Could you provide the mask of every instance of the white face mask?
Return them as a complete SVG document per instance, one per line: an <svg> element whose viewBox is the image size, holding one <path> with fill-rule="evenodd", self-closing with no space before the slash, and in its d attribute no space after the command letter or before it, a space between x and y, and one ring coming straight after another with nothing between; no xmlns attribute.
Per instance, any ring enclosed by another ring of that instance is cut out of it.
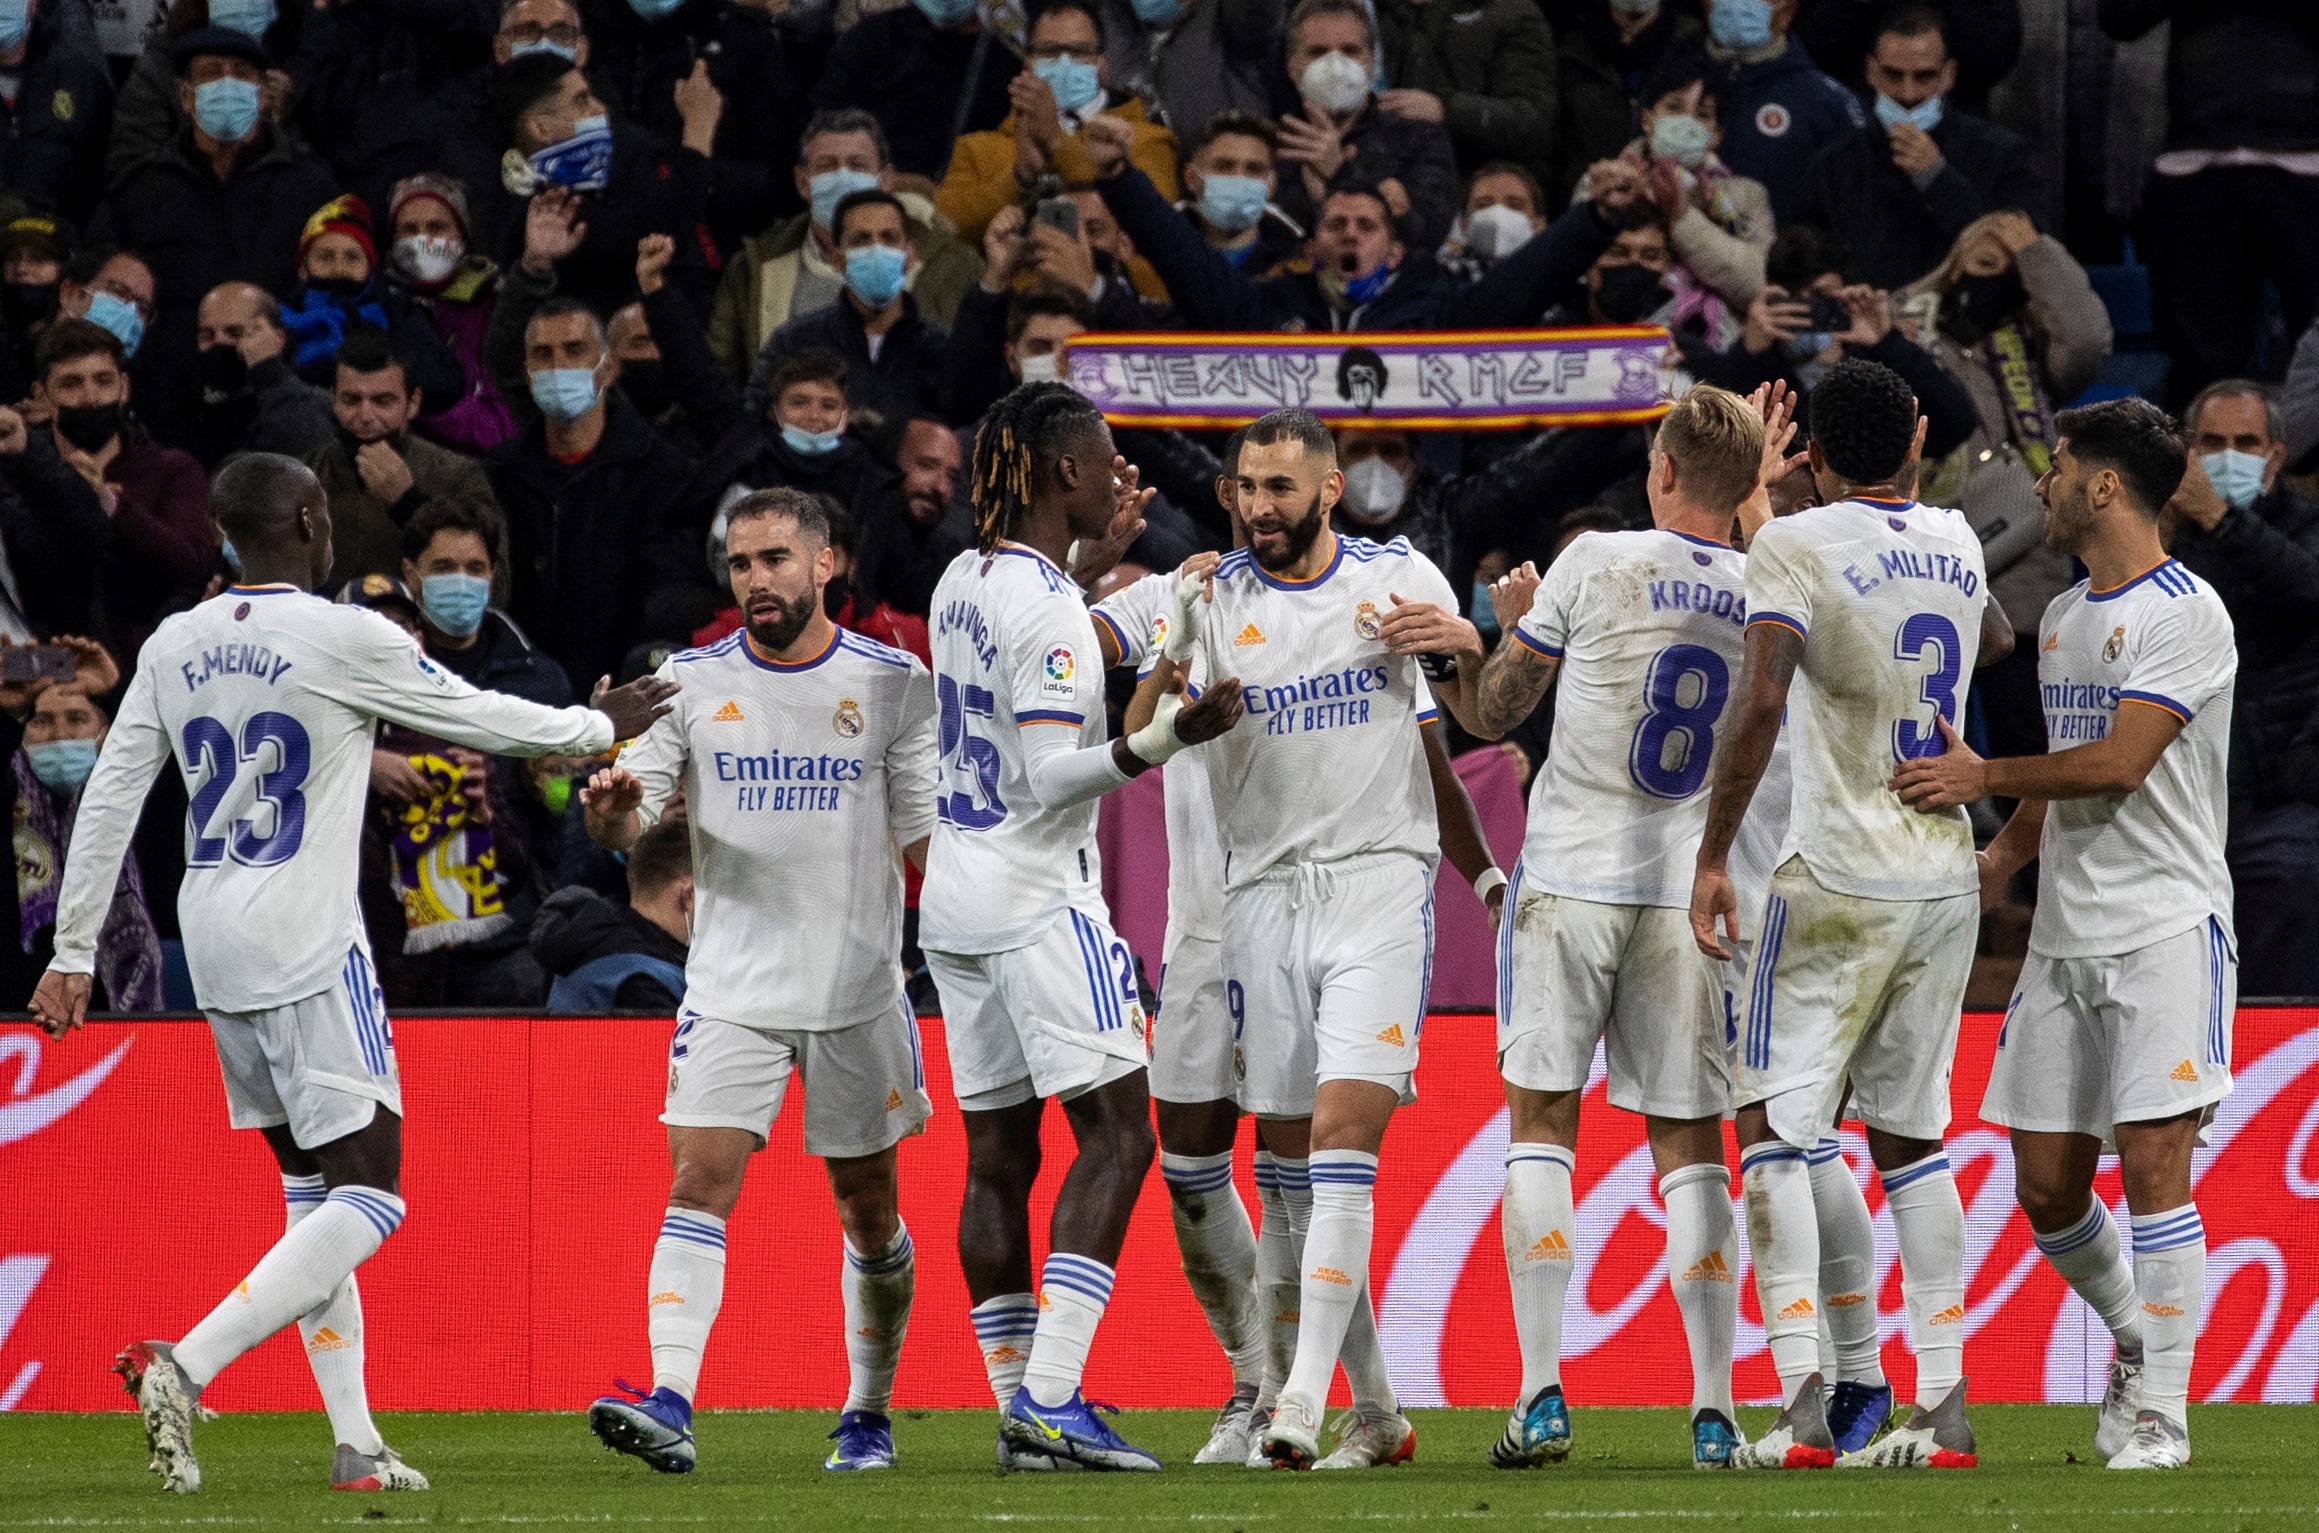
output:
<svg viewBox="0 0 2319 1533"><path fill-rule="evenodd" d="M1061 381L1061 358L1059 353L1051 351L1046 353L1021 356L1019 360L1021 381L1026 382Z"/></svg>
<svg viewBox="0 0 2319 1533"><path fill-rule="evenodd" d="M1360 460L1345 471L1345 489L1341 504L1354 519L1371 524L1385 523L1399 513L1407 493L1407 480L1402 473L1378 456Z"/></svg>
<svg viewBox="0 0 2319 1533"><path fill-rule="evenodd" d="M431 284L443 281L460 265L466 253L464 242L456 237L406 236L393 241L392 254L396 265L405 275L422 284Z"/></svg>
<svg viewBox="0 0 2319 1533"><path fill-rule="evenodd" d="M1464 221L1466 246L1476 255L1488 260L1501 259L1512 254L1528 242L1535 232L1529 218L1511 207L1499 203L1467 214Z"/></svg>
<svg viewBox="0 0 2319 1533"><path fill-rule="evenodd" d="M1332 52L1321 56L1306 66L1298 81L1299 92L1305 101L1322 111L1340 113L1353 111L1367 100L1371 83L1369 71L1359 62L1341 53Z"/></svg>

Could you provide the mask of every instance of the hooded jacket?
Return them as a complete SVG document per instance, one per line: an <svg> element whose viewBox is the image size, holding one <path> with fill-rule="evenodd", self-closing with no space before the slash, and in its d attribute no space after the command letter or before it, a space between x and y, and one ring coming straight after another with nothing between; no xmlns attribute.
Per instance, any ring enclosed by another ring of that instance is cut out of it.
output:
<svg viewBox="0 0 2319 1533"><path fill-rule="evenodd" d="M554 980L547 1003L550 1014L575 1015L611 1011L673 1015L681 1000L687 948L672 936L630 909L579 886L558 890L541 905L533 921L530 940L533 956Z"/></svg>

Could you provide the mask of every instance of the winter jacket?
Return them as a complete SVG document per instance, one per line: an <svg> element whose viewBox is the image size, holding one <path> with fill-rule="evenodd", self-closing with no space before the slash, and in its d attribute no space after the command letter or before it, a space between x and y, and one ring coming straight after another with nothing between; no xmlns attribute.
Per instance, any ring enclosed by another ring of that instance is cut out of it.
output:
<svg viewBox="0 0 2319 1533"><path fill-rule="evenodd" d="M227 456L240 452L272 452L300 458L331 441L336 425L329 393L300 379L281 354L249 367L245 389L216 399L203 389L185 437L185 444L208 469L215 470Z"/></svg>
<svg viewBox="0 0 2319 1533"><path fill-rule="evenodd" d="M1145 27L1127 0L1101 0L1109 79L1114 88L1135 93L1187 146L1216 114L1229 109L1265 116L1272 110L1268 74L1280 51L1286 7L1284 0L1189 0L1182 15L1168 27Z"/></svg>
<svg viewBox="0 0 2319 1533"><path fill-rule="evenodd" d="M755 363L746 396L761 408L771 401L764 396L771 376L787 357L805 349L822 348L835 352L846 362L846 395L849 408L857 414L871 412L888 421L938 412L947 333L923 317L914 298L904 293L902 317L886 333L873 361L860 312L849 295L830 307L786 324L771 337Z"/></svg>
<svg viewBox="0 0 2319 1533"><path fill-rule="evenodd" d="M1845 278L1888 290L1920 279L1945 259L1966 226L1986 213L2037 206L2040 197L2025 141L2009 130L1960 111L1948 111L1929 135L1942 154L1941 163L1920 183L1893 163L1890 137L1881 124L1871 123L1822 149L1809 169L1802 205L1795 221L1815 224L1841 236L1851 249Z"/></svg>
<svg viewBox="0 0 2319 1533"><path fill-rule="evenodd" d="M1603 3L1592 3L1581 7L1573 20L1555 20L1559 87L1559 118L1554 140L1555 169L1545 182L1550 212L1559 212L1572 186L1594 161L1616 155L1637 134L1638 116L1634 98L1644 77L1675 50L1698 47L1704 32L1697 17L1664 4L1630 43L1622 43Z"/></svg>
<svg viewBox="0 0 2319 1533"><path fill-rule="evenodd" d="M1372 98L1343 138L1356 152L1350 170L1362 184L1373 185L1388 178L1398 180L1409 197L1409 211L1400 221L1402 241L1411 249L1435 249L1445 238L1458 206L1461 184L1449 135L1443 125L1398 117L1380 112ZM1318 228L1318 209L1297 166L1281 163L1275 199L1283 213L1308 231ZM1281 114L1302 109L1291 91L1281 103Z"/></svg>
<svg viewBox="0 0 2319 1533"><path fill-rule="evenodd" d="M1760 51L1769 55L1743 59L1709 43L1707 56L1735 69L1731 88L1720 113L1724 134L1718 153L1731 170L1764 185L1781 227L1803 222L1808 178L1816 153L1865 127L1870 120L1856 96L1817 68L1803 46L1791 37L1777 53L1769 52L1780 40Z"/></svg>
<svg viewBox="0 0 2319 1533"><path fill-rule="evenodd" d="M1015 178L1016 120L1011 112L993 129L965 134L957 140L937 194L936 209L950 220L961 240L978 247L990 223L1008 205L1027 205L1032 199ZM1103 115L1130 124L1132 135L1128 158L1172 199L1178 195L1178 140L1171 131L1148 118L1140 99L1115 99L1103 109Z"/></svg>
<svg viewBox="0 0 2319 1533"><path fill-rule="evenodd" d="M193 604L218 565L218 544L210 522L208 477L190 454L160 444L133 419L122 429L120 450L106 466L103 478L119 491L98 562L98 633L126 668L163 617ZM67 468L80 493L94 500L95 493Z"/></svg>
<svg viewBox="0 0 2319 1533"><path fill-rule="evenodd" d="M36 206L58 210L76 224L85 224L103 186L102 172L115 95L110 72L87 7L68 0L36 9L12 103L0 100L0 186Z"/></svg>
<svg viewBox="0 0 2319 1533"><path fill-rule="evenodd" d="M432 295L405 289L412 311L423 314L457 362L462 383L454 395L429 394L422 403L426 411L414 424L417 432L454 451L480 457L516 433L515 417L493 380L484 357L485 341L497 300L499 276L496 266L483 256L470 256L446 287Z"/></svg>
<svg viewBox="0 0 2319 1533"><path fill-rule="evenodd" d="M1387 80L1392 87L1422 89L1442 99L1447 129L1461 166L1470 168L1494 160L1513 160L1544 176L1549 168L1558 109L1554 35L1532 0L1376 0Z"/></svg>
<svg viewBox="0 0 2319 1533"><path fill-rule="evenodd" d="M392 506L381 501L366 487L345 442L334 433L331 442L303 457L326 491L333 528L334 562L329 581L332 590L355 577L372 573L399 577L403 558L402 533L413 514L430 501L443 500L496 520L499 510L481 463L410 434L393 444L412 474L412 487ZM493 551L499 567L507 567L508 550L504 546Z"/></svg>
<svg viewBox="0 0 2319 1533"><path fill-rule="evenodd" d="M2280 483L2245 509L2231 508L2210 532L2184 521L2175 532L2171 553L2216 589L2233 621L2238 653L2229 771L2233 817L2298 803L2319 804L2319 507Z"/></svg>
<svg viewBox="0 0 2319 1533"><path fill-rule="evenodd" d="M2101 29L2118 42L2129 42L2144 36L2162 21L2171 21L2167 74L2167 149L2223 150L2241 147L2286 151L2319 150L2319 10L2300 0L2198 0L2194 5L2172 0L2098 0L2097 15Z"/></svg>
<svg viewBox="0 0 2319 1533"><path fill-rule="evenodd" d="M1021 68L1015 53L994 31L968 33L936 29L913 4L865 15L838 38L810 95L814 112L850 107L866 110L878 119L888 139L893 167L901 173L938 177L949 161L955 124L965 133L993 128L1010 112L1009 83ZM962 125L958 114L962 95L967 103Z"/></svg>
<svg viewBox="0 0 2319 1533"><path fill-rule="evenodd" d="M683 943L633 911L582 887L560 889L539 906L530 937L533 956L554 979L546 1007L551 1015L583 1015L606 1012L636 1012L673 1016L682 997L687 949Z"/></svg>
<svg viewBox="0 0 2319 1533"><path fill-rule="evenodd" d="M0 457L0 543L5 545L15 604L37 634L91 634L95 628L97 569L92 553L108 544L111 531L100 503L77 472L61 459L48 432L30 431L25 452ZM0 791L13 790L6 773L0 773ZM0 880L7 885L4 899L14 900L13 880ZM0 710L0 729L16 723Z"/></svg>
<svg viewBox="0 0 2319 1533"><path fill-rule="evenodd" d="M580 214L588 229L577 251L556 266L557 289L608 316L637 297L634 273L638 243L647 233L671 235L677 247L668 278L705 310L715 283L705 211L714 172L709 159L629 123L614 123L614 154L607 187L581 197ZM498 262L504 271L521 263L527 202L494 185L483 195L497 204L496 220L502 231Z"/></svg>
<svg viewBox="0 0 2319 1533"><path fill-rule="evenodd" d="M430 660L479 688L506 693L552 708L571 706L575 693L559 664L534 646L513 620L495 607L487 610L474 643L464 650L448 648L430 631L426 647Z"/></svg>
<svg viewBox="0 0 2319 1533"><path fill-rule="evenodd" d="M2011 74L2023 51L2022 0L1932 0L1933 7L1942 14L1948 50L1958 67L1958 79L1949 104L1986 114L1991 88ZM1863 63L1872 50L1882 20L1892 7L1877 0L1821 0L1816 4L1800 7L1793 30L1834 78L1871 100L1863 81Z"/></svg>

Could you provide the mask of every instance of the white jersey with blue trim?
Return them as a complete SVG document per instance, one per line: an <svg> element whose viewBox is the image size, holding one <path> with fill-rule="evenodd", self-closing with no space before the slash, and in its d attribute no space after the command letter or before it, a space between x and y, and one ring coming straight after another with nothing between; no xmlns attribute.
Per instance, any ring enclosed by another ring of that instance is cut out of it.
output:
<svg viewBox="0 0 2319 1533"><path fill-rule="evenodd" d="M1742 940L1752 942L1760 930L1771 877L1779 865L1792 811L1793 772L1789 733L1782 727L1750 803L1730 847L1726 866L1736 900L1736 916Z"/></svg>
<svg viewBox="0 0 2319 1533"><path fill-rule="evenodd" d="M2214 589L2171 558L2124 585L2098 593L2083 581L2051 602L2041 623L2038 674L2050 751L2064 751L2109 737L2121 708L2147 705L2175 716L2184 726L2136 790L2123 795L2057 800L2048 806L2040 847L2041 893L2029 940L2033 952L2059 959L2130 953L2198 926L2212 916L2229 929L2234 896L2224 852L2227 829L2227 761L2237 660L2232 620Z"/></svg>
<svg viewBox="0 0 2319 1533"><path fill-rule="evenodd" d="M913 656L840 629L813 658L787 663L762 657L745 632L670 657L658 674L681 687L672 712L623 752L620 763L645 784L641 819L652 824L680 785L685 793L696 895L682 1013L764 1030L813 1031L843 1028L894 1012L903 996L901 848L931 833L934 822L936 711L932 678Z"/></svg>
<svg viewBox="0 0 2319 1533"><path fill-rule="evenodd" d="M1203 621L1199 649L1206 676L1241 680L1247 714L1234 729L1202 747L1224 848L1226 888L1241 888L1275 867L1399 850L1432 861L1440 854L1433 788L1417 726L1434 720L1432 700L1415 658L1391 655L1381 639L1381 624L1395 597L1457 609L1458 598L1441 572L1402 538L1383 544L1327 532L1335 552L1318 575L1299 583L1266 572L1246 549L1225 556L1215 575L1213 603Z"/></svg>
<svg viewBox="0 0 2319 1533"><path fill-rule="evenodd" d="M611 720L587 707L552 709L502 693L478 690L425 658L407 632L374 611L336 604L288 586L236 587L162 623L147 643L82 798L58 910L55 968L91 973L97 936L152 778L174 756L188 794L187 865L177 905L195 995L205 1010L245 1012L287 1005L336 986L352 952L368 953L355 891L376 724L382 719L499 755L594 754L611 745Z"/></svg>
<svg viewBox="0 0 2319 1533"><path fill-rule="evenodd" d="M989 556L971 549L955 558L935 590L930 621L939 718L937 816L920 908L920 944L937 952L971 954L1011 951L1043 938L1065 906L1101 900L1101 872L1095 834L1099 799L1055 810L1041 808L1031 790L1022 731L1039 728L1072 730L1081 746L1099 746L1108 738L1101 650L1081 591L1059 567L1031 548L1004 542Z"/></svg>
<svg viewBox="0 0 2319 1533"><path fill-rule="evenodd" d="M1201 746L1194 746L1178 752L1162 765L1163 803L1169 866L1167 900L1169 936L1220 940L1222 932L1223 855ZM1110 631L1123 665L1134 667L1139 679L1149 675L1166 633L1174 576L1170 573L1153 573L1112 594L1090 610L1099 627ZM1196 651L1189 666L1188 696L1197 698L1207 675L1202 655Z"/></svg>
<svg viewBox="0 0 2319 1533"><path fill-rule="evenodd" d="M1943 751L1936 714L1960 729L1987 597L1981 544L1961 513L1909 502L1853 499L1768 522L1755 536L1745 561L1749 624L1780 624L1805 639L1786 714L1794 767L1793 810L1781 858L1799 854L1821 885L1863 899L1923 900L1978 891L1971 826L1963 809L1920 815L1886 786L1898 762Z"/></svg>
<svg viewBox="0 0 2319 1533"><path fill-rule="evenodd" d="M1730 546L1664 530L1583 533L1552 563L1512 640L1560 662L1549 755L1530 796L1523 856L1524 886L1596 903L1684 908L1689 904L1697 849L1704 831L1712 764L1721 745L1742 659L1746 618L1745 557Z"/></svg>

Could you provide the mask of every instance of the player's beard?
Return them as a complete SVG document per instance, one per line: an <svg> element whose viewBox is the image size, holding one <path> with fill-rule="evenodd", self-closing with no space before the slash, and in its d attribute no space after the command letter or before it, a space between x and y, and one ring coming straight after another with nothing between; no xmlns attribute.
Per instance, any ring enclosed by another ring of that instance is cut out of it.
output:
<svg viewBox="0 0 2319 1533"><path fill-rule="evenodd" d="M2046 541L2048 545L2061 553L2075 555L2081 552L2089 537L2093 520L2089 501L2082 483L2066 490L2058 486L2048 495Z"/></svg>
<svg viewBox="0 0 2319 1533"><path fill-rule="evenodd" d="M776 594L778 604L771 619L760 619L753 608L745 619L750 638L762 649L773 654L781 653L797 640L811 619L818 604L816 599L796 600Z"/></svg>
<svg viewBox="0 0 2319 1533"><path fill-rule="evenodd" d="M1316 491L1301 521L1283 525L1276 534L1284 539L1283 551L1276 556L1267 556L1264 545L1256 540L1265 530L1253 526L1249 527L1249 546L1253 556L1264 569L1275 571L1291 568L1299 562L1315 543L1323 527L1320 492Z"/></svg>

